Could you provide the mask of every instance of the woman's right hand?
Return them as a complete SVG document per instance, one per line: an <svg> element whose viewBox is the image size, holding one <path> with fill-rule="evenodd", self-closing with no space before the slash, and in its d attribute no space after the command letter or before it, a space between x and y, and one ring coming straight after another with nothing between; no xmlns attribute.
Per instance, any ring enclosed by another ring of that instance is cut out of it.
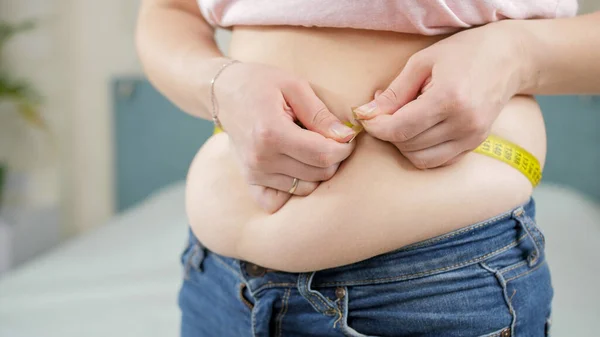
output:
<svg viewBox="0 0 600 337"><path fill-rule="evenodd" d="M330 179L336 172L340 163L351 154L354 145L347 142L354 137L354 131L345 125L329 111L325 105L317 96L308 82L275 67L251 63L236 63L224 70L215 83L215 97L219 107L218 117L224 129L229 136L246 180L250 186L250 192L261 207L269 212L274 212L284 205L291 196L289 192L296 177L299 182L293 194L306 196L317 188L319 182ZM302 128L295 123L300 122L306 129Z"/></svg>

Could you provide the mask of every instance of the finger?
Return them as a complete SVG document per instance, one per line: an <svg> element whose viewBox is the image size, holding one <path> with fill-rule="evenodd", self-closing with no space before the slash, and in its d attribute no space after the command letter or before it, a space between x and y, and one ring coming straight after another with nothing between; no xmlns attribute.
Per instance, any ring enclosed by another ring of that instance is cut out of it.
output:
<svg viewBox="0 0 600 337"><path fill-rule="evenodd" d="M450 123L446 121L442 122L437 124L414 137L404 142L398 143L396 145L400 151L404 151L409 152L423 150L448 141L456 139L456 134L454 126Z"/></svg>
<svg viewBox="0 0 600 337"><path fill-rule="evenodd" d="M283 94L286 101L292 109L298 120L309 130L316 132L328 138L333 139L339 142L348 142L356 133L349 127L345 125L334 115L330 112L326 106L317 96L308 83L298 82L283 88Z"/></svg>
<svg viewBox="0 0 600 337"><path fill-rule="evenodd" d="M348 144L344 143L340 143L334 140L328 139L317 133L303 129L292 123L281 124L281 131L287 137L281 137L278 146L280 152L296 160L308 165L322 168L326 168L341 162L351 154L354 147L353 143Z"/></svg>
<svg viewBox="0 0 600 337"><path fill-rule="evenodd" d="M420 90L420 94L424 93L429 90L432 86L432 78L431 76L427 78L423 84L422 88Z"/></svg>
<svg viewBox="0 0 600 337"><path fill-rule="evenodd" d="M269 133L265 132L254 135L256 149L244 152L240 155L247 171L247 177L256 172L271 174L282 174L313 182L328 180L335 173L340 162L349 156L353 149L354 144L343 144L324 137L317 133L303 129L288 120L280 123L280 128Z"/></svg>
<svg viewBox="0 0 600 337"><path fill-rule="evenodd" d="M446 116L444 109L440 109L439 105L434 103L433 95L426 95L424 99L413 100L391 115L381 115L369 120L362 121L363 126L368 133L377 138L395 143L401 143L413 138L444 120Z"/></svg>
<svg viewBox="0 0 600 337"><path fill-rule="evenodd" d="M305 164L285 155L281 155L276 161L273 161L272 171L266 173L276 173L298 178L304 181L317 182L329 180L335 173L339 166L339 162L326 168L317 167Z"/></svg>
<svg viewBox="0 0 600 337"><path fill-rule="evenodd" d="M412 56L403 69L387 88L372 101L360 107L355 110L356 115L361 119L370 119L378 115L387 114L392 114L403 106L416 98L427 79L431 77L433 62L431 59L418 53Z"/></svg>
<svg viewBox="0 0 600 337"><path fill-rule="evenodd" d="M271 188L279 191L286 192L290 191L294 183L294 178L292 177L280 174L270 174L259 172L255 172L252 176L248 178L249 185L256 185ZM305 196L311 193L318 186L318 182L310 182L302 180L299 180L296 188L293 194L296 195Z"/></svg>
<svg viewBox="0 0 600 337"><path fill-rule="evenodd" d="M255 185L250 185L249 188L250 193L254 199L262 209L271 214L277 211L290 199L292 195L288 193L283 192L266 187Z"/></svg>
<svg viewBox="0 0 600 337"><path fill-rule="evenodd" d="M464 149L459 141L449 141L430 148L419 151L409 152L401 152L417 169L429 169L442 166L464 152Z"/></svg>
<svg viewBox="0 0 600 337"><path fill-rule="evenodd" d="M466 150L468 151L465 151L455 157L442 165L443 166L449 166L455 164L463 159L467 154L471 152L471 150Z"/></svg>

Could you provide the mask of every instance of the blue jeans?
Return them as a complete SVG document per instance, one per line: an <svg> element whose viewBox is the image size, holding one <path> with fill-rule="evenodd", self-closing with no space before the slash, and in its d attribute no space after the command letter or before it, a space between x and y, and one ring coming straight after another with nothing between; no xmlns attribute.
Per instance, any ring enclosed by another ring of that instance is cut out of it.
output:
<svg viewBox="0 0 600 337"><path fill-rule="evenodd" d="M192 234L182 257L185 278L179 296L179 304L182 311L181 337L296 336L494 336L540 337L548 335L552 293L549 270L544 255L544 238L534 221L534 203L532 199L527 205L485 221L354 264L310 273L288 273L269 270L253 264L219 255L205 249Z"/></svg>

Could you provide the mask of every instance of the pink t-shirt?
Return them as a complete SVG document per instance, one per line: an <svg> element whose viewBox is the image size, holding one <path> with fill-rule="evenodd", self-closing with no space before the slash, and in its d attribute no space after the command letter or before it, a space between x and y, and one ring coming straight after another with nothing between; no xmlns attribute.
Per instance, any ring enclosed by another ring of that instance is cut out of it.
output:
<svg viewBox="0 0 600 337"><path fill-rule="evenodd" d="M204 16L211 25L225 27L240 25L278 25L320 27L331 27L381 30L428 35L443 34L504 19L519 19L550 18L575 16L578 6L577 0L334 0L197 0Z"/></svg>

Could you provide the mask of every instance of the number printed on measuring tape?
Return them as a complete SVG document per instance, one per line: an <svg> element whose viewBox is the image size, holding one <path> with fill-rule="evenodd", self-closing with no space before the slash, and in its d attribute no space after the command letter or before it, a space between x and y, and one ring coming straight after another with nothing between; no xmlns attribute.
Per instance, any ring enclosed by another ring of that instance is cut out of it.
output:
<svg viewBox="0 0 600 337"><path fill-rule="evenodd" d="M492 135L491 135L477 148L474 151L474 152L488 156L506 163L523 173L530 181L534 187L538 185L542 177L541 167L539 161L530 153L526 150L502 138Z"/></svg>

